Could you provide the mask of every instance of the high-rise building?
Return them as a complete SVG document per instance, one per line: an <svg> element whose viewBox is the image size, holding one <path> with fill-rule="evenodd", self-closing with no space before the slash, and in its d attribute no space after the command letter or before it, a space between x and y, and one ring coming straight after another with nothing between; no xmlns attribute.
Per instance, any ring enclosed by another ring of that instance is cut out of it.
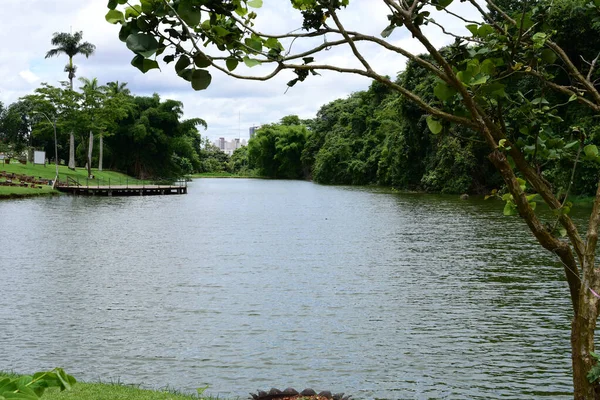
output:
<svg viewBox="0 0 600 400"><path fill-rule="evenodd" d="M220 150L225 150L225 139L224 137L220 137L218 141L218 146Z"/></svg>
<svg viewBox="0 0 600 400"><path fill-rule="evenodd" d="M253 126L249 128L249 137L252 138L258 129L260 129L261 126Z"/></svg>

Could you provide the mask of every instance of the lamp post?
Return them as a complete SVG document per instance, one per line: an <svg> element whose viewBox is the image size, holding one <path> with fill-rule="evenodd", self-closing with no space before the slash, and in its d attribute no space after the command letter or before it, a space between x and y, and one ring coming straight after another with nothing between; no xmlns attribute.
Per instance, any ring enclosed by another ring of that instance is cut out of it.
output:
<svg viewBox="0 0 600 400"><path fill-rule="evenodd" d="M43 115L53 126L54 132L54 136L55 158L55 177L54 184L55 186L58 178L58 168L57 141L56 120L56 115L54 115L54 120L51 120L46 113L39 111L33 111L33 114L38 114Z"/></svg>

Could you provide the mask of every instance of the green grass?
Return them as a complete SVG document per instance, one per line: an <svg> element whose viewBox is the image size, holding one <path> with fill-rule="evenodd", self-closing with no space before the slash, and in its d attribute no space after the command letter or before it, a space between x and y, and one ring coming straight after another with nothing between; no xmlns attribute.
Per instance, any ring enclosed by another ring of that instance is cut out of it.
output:
<svg viewBox="0 0 600 400"><path fill-rule="evenodd" d="M47 185L42 185L42 189L34 188L16 187L0 186L0 199L7 198L16 198L31 197L53 195L57 195L60 193L56 190L52 190L51 186Z"/></svg>
<svg viewBox="0 0 600 400"><path fill-rule="evenodd" d="M78 168L74 171L65 166L59 165L59 178L61 181L69 177L76 180L79 180L80 184L85 184L89 181L90 185L98 184L98 182L106 182L110 179L112 184L117 184L120 180L124 185L127 179L129 183L135 184L141 181L118 172L110 171L103 171L101 172L96 169L92 169L92 173L96 178L87 180L87 170L84 168ZM55 175L55 168L54 164L40 165L29 164L24 165L19 163L12 163L10 164L0 164L0 171L5 171L18 174L22 174L30 176L40 177L44 179L54 179Z"/></svg>
<svg viewBox="0 0 600 400"><path fill-rule="evenodd" d="M91 383L77 382L70 390L61 392L56 388L47 389L40 400L190 400L194 399L213 400L217 400L217 398L204 395L199 396L197 395L184 394L174 390L169 389L163 390L150 390L142 389L135 385L126 385L119 383ZM12 373L0 372L0 378L5 377L13 378L18 376Z"/></svg>
<svg viewBox="0 0 600 400"><path fill-rule="evenodd" d="M96 179L88 179L86 168L78 168L74 171L65 166L59 165L59 180L64 181L69 177L77 181L82 185L88 185L92 186L108 184L117 185L124 184L142 184L140 180L133 178L121 173L112 171L103 171L101 172L96 169L92 169L92 173ZM38 177L51 180L55 179L55 168L54 164L42 165L12 163L10 164L0 164L0 171L4 171L17 174ZM58 194L59 192L51 189L51 187L44 185L42 189L17 187L11 186L0 186L0 199L5 198L16 198Z"/></svg>

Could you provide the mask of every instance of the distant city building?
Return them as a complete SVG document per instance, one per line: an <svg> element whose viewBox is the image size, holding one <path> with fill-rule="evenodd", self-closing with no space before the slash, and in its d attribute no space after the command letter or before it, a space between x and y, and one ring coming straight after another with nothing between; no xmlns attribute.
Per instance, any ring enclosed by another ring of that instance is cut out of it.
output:
<svg viewBox="0 0 600 400"><path fill-rule="evenodd" d="M253 137L257 130L261 128L261 126L253 126L249 128L249 137L251 138Z"/></svg>
<svg viewBox="0 0 600 400"><path fill-rule="evenodd" d="M236 138L228 141L221 137L213 144L217 147L222 151L227 154L231 156L235 150L239 148L247 145L247 141L244 139Z"/></svg>

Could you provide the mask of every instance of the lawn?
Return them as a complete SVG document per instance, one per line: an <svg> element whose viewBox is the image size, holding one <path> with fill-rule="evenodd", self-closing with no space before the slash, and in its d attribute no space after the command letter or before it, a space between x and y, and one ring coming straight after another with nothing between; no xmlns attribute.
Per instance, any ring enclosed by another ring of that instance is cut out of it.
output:
<svg viewBox="0 0 600 400"><path fill-rule="evenodd" d="M141 181L118 172L110 171L99 171L96 169L91 169L95 179L88 179L86 168L78 168L74 171L65 166L59 165L59 181L65 181L68 177L78 182L82 185L91 186L113 184L111 185L141 184ZM42 178L52 180L55 178L55 164L50 164L46 165L22 164L14 162L10 164L0 164L0 171ZM58 194L58 192L52 190L50 186L43 185L42 189L10 186L0 186L0 198L13 198L35 196L43 195Z"/></svg>
<svg viewBox="0 0 600 400"><path fill-rule="evenodd" d="M100 172L96 169L92 169L92 173L96 179L88 179L86 168L78 168L74 171L65 166L59 165L59 180L63 181L68 177L78 181L82 184L87 184L94 185L101 184L105 182L108 184L109 178L112 184L126 183L126 181L132 184L141 183L141 181L118 172L104 170ZM0 164L0 171L12 172L12 173L38 177L45 179L54 179L55 175L55 168L54 164L41 165L13 163L9 164Z"/></svg>

